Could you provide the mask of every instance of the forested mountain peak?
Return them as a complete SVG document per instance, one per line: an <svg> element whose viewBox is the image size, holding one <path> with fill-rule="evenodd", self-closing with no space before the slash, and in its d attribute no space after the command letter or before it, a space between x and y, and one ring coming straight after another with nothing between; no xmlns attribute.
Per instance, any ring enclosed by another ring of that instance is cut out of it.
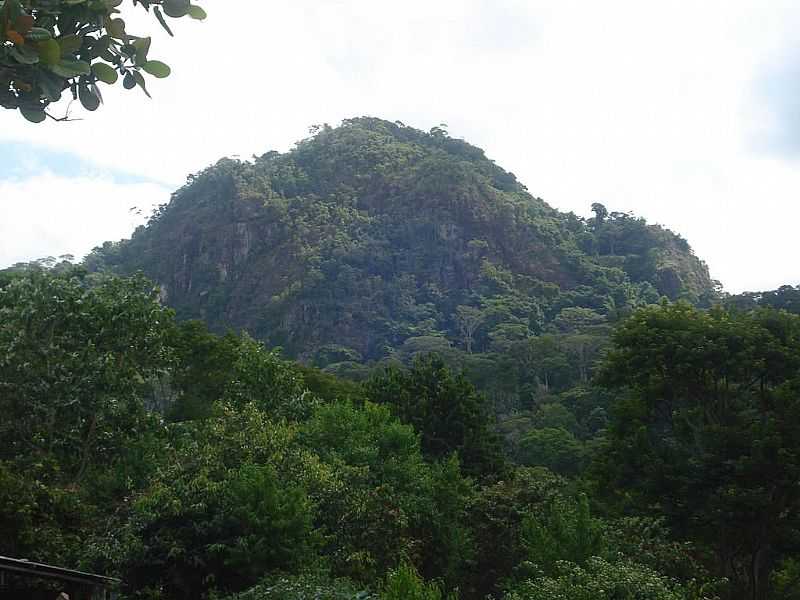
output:
<svg viewBox="0 0 800 600"><path fill-rule="evenodd" d="M664 296L705 303L716 293L706 267L680 236L628 214L611 212L599 204L593 206L595 217L587 219L554 210L486 156L481 149L449 136L443 126L424 132L397 122L364 117L344 121L340 127L317 126L288 153L269 152L250 161L224 159L194 176L128 240L102 245L85 260L89 268L127 273L141 269L161 286L163 295L182 317L204 318L214 330L243 329L292 355L322 365L384 359L407 347L425 349L460 348L468 353L492 351L495 346L535 336L578 313L588 322L601 322Z"/></svg>

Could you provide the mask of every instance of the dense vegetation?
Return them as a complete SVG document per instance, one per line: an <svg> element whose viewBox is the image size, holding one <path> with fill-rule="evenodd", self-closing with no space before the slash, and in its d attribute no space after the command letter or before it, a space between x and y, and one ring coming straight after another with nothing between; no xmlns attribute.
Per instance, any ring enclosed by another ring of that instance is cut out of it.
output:
<svg viewBox="0 0 800 600"><path fill-rule="evenodd" d="M379 369L362 385L283 359L246 335L214 335L198 322L177 322L146 278L102 275L62 264L52 269L16 269L0 276L0 492L0 553L118 574L129 598L333 599L380 598L545 599L797 598L800 568L795 558L800 542L800 317L771 308L702 311L683 303L654 305L638 310L619 326L596 378L572 404L542 402L518 447L521 458L504 456L485 398L435 356L418 357L410 369L393 366ZM600 397L610 409L601 420L590 407Z"/></svg>
<svg viewBox="0 0 800 600"><path fill-rule="evenodd" d="M203 319L212 331L245 330L271 347L281 347L286 355L334 373L362 379L375 364L413 362L414 357L435 351L452 367L463 369L504 411L530 404L534 388L565 389L589 378L590 364L611 322L662 296L707 305L715 298L715 287L705 266L679 236L636 217L594 205L595 218L585 219L559 212L533 196L512 176L485 157L483 151L436 128L427 133L400 124L360 117L335 128L321 127L286 154L271 152L247 162L226 159L196 175L129 240L102 245L86 261L88 269L128 274L141 270L159 285L164 297L182 319ZM531 354L548 354L536 373L530 369Z"/></svg>
<svg viewBox="0 0 800 600"><path fill-rule="evenodd" d="M704 266L676 234L596 204L590 220L557 213L473 148L435 128L430 134L375 119L355 119L336 129L323 127L288 154L269 153L249 163L225 160L194 177L128 241L104 244L79 266L52 259L0 272L0 553L117 575L130 600L415 600L679 600L798 600L800 589L800 287L720 297Z"/></svg>

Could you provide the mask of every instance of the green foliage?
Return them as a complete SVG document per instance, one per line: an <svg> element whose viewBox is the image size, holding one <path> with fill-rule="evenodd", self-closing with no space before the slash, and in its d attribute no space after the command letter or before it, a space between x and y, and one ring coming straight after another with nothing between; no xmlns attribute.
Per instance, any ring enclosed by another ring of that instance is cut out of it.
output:
<svg viewBox="0 0 800 600"><path fill-rule="evenodd" d="M256 584L267 571L294 570L310 563L318 541L313 530L313 506L305 490L308 479L315 478L316 464L291 451L292 431L284 426L271 424L253 405L239 412L227 410L190 428L173 443L178 458L161 472L135 503L125 533L132 542L127 547L122 566L125 584L131 593L146 597L150 590L163 590L167 597L188 598L206 597L208 590L240 591ZM292 475L302 469L305 473L302 478Z"/></svg>
<svg viewBox="0 0 800 600"><path fill-rule="evenodd" d="M46 119L46 109L53 102L57 102L66 90L88 110L96 110L103 101L98 83L111 85L120 80L127 90L138 86L149 97L143 72L158 78L168 77L171 69L165 64L148 56L152 39L127 32L120 8L124 0L1 0L0 5L0 107L18 110L27 120L38 123ZM152 8L154 15L167 32L172 33L164 17L205 19L204 10L186 0L133 0L149 12Z"/></svg>
<svg viewBox="0 0 800 600"><path fill-rule="evenodd" d="M531 466L541 466L563 475L575 475L581 470L584 459L585 451L582 444L568 431L561 428L543 428L531 430L520 438L517 449L517 458L520 464Z"/></svg>
<svg viewBox="0 0 800 600"><path fill-rule="evenodd" d="M230 334L220 337L209 332L205 324L199 321L187 321L175 327L171 333L170 345L174 348L176 357L176 366L172 373L171 385L180 392L169 410L170 419L178 421L196 419L211 416L213 403L223 396L231 380L235 364L237 360L240 341L236 336Z"/></svg>
<svg viewBox="0 0 800 600"><path fill-rule="evenodd" d="M312 574L289 577L281 577L270 580L239 594L228 596L221 600L378 600L374 594L359 589L347 580L333 580Z"/></svg>
<svg viewBox="0 0 800 600"><path fill-rule="evenodd" d="M793 556L782 561L773 572L771 577L772 597L778 600L797 600L800 596L800 561Z"/></svg>
<svg viewBox="0 0 800 600"><path fill-rule="evenodd" d="M446 596L436 583L427 583L421 578L413 567L407 563L403 563L398 567L391 571L387 578L381 593L382 600L457 600L454 595Z"/></svg>
<svg viewBox="0 0 800 600"><path fill-rule="evenodd" d="M92 515L91 507L84 504L85 500L76 490L46 484L18 470L13 463L0 463L0 530L4 531L0 539L0 554L4 556L19 556L28 557L32 560L73 561L83 536L84 528Z"/></svg>
<svg viewBox="0 0 800 600"><path fill-rule="evenodd" d="M471 501L468 513L476 546L479 550L469 581L469 588L476 592L470 597L483 598L488 594L501 592L501 583L511 578L515 569L529 557L523 537L523 524L529 516L539 514L552 500L560 495L565 485L564 480L543 469L518 468L508 478L482 488Z"/></svg>
<svg viewBox="0 0 800 600"><path fill-rule="evenodd" d="M79 270L58 275L33 271L0 289L0 410L6 416L0 424L0 458L36 469L62 482L78 483L93 471L110 467L149 425L150 420L139 399L146 379L156 375L170 363L170 352L166 342L171 312L157 304L155 289L143 278L88 278Z"/></svg>
<svg viewBox="0 0 800 600"><path fill-rule="evenodd" d="M500 412L529 407L538 394L564 391L577 384L588 384L611 323L661 296L712 299L715 289L706 268L676 234L620 213L611 213L598 228L595 222L553 210L485 156L483 151L436 129L426 133L397 123L367 117L347 120L339 127L320 126L288 153L270 152L250 162L225 159L197 174L129 240L104 244L85 260L89 269L130 273L142 270L158 283L180 318L204 318L212 331L243 330L292 357L332 373L363 379L365 369L359 365L407 364L432 351L440 355L449 367L467 372Z"/></svg>
<svg viewBox="0 0 800 600"><path fill-rule="evenodd" d="M398 562L402 556L411 554L417 543L416 533L422 527L430 486L428 468L422 458L417 437L409 426L401 424L386 408L368 403L361 409L343 401L329 405L320 406L300 430L300 440L304 447L318 454L322 462L335 473L333 481L315 492L314 498L320 506L319 524L327 534L328 544L324 552L330 556L336 573L364 581L373 580Z"/></svg>
<svg viewBox="0 0 800 600"><path fill-rule="evenodd" d="M505 468L504 461L498 440L487 424L489 413L485 406L485 400L466 379L463 375L454 376L439 357L431 355L417 360L410 370L390 368L375 376L367 385L368 393L372 401L391 406L402 421L410 424L420 433L423 452L432 459L441 459L457 451L466 473L480 477L501 477Z"/></svg>
<svg viewBox="0 0 800 600"><path fill-rule="evenodd" d="M630 561L618 561L612 562L593 556L582 566L567 562L558 563L558 573L553 576L524 582L504 597L504 600L552 600L556 599L583 600L686 600L691 598L699 600L710 597L690 594L656 571Z"/></svg>
<svg viewBox="0 0 800 600"><path fill-rule="evenodd" d="M604 533L606 547L614 553L623 555L678 581L686 582L690 585L705 587L708 592L718 592L725 588L726 581L712 576L706 567L709 563L707 553L691 542L674 539L661 517L627 517L604 523Z"/></svg>
<svg viewBox="0 0 800 600"><path fill-rule="evenodd" d="M259 409L276 417L295 419L308 415L314 400L307 395L301 374L294 366L281 359L277 352L267 350L264 345L245 335L239 341L232 367L232 379L228 382L222 398L233 406L240 407L250 403L255 404Z"/></svg>
<svg viewBox="0 0 800 600"><path fill-rule="evenodd" d="M322 371L316 368L297 364L297 368L308 390L316 397L325 402L332 402L336 400L349 400L360 402L366 401L366 392L361 384L348 378L338 377L328 372Z"/></svg>
<svg viewBox="0 0 800 600"><path fill-rule="evenodd" d="M590 514L588 499L582 495L576 500L558 498L550 502L540 514L532 514L525 517L522 524L522 541L529 560L536 570L546 575L553 575L559 561L568 561L582 566L586 564L590 557L603 554L606 549L604 526L602 522Z"/></svg>
<svg viewBox="0 0 800 600"><path fill-rule="evenodd" d="M345 600L483 598L645 598L711 600L721 590L734 599L742 588L756 598L794 599L797 585L798 493L800 318L777 310L701 312L681 304L642 309L621 325L599 375L607 391L582 381L595 367L587 338L602 338L609 326L594 308L561 306L537 334L519 332L507 319L517 308L497 302L483 305L472 343L480 345L483 334L510 355L452 352L471 374L498 368L497 380L530 364L530 407L504 415L501 431L520 460L562 471L568 478L541 467L513 466L505 461L485 398L437 357L418 357L411 369L388 365L362 386L290 361L246 335L215 335L198 323L177 324L147 280L88 273L54 261L17 267L0 286L0 407L8 417L0 423L0 552L121 576L126 597L158 600L291 598ZM402 343L410 355L444 336L414 335ZM492 269L491 285L499 289L512 280L500 269ZM332 357L353 358L346 346L326 347ZM587 473L579 463L594 453L599 459ZM557 377L559 362L566 363L563 382Z"/></svg>
<svg viewBox="0 0 800 600"><path fill-rule="evenodd" d="M732 593L745 592L755 598L767 598L769 575L777 559L796 548L800 491L795 484L800 476L800 379L800 316L764 309L750 313L731 313L718 309L703 313L684 304L666 305L640 310L617 330L614 337L615 345L602 372L601 382L623 391L616 405L609 446L599 469L602 489L615 490L618 503L631 512L656 504L677 535L698 541L715 552L717 574L730 578Z"/></svg>

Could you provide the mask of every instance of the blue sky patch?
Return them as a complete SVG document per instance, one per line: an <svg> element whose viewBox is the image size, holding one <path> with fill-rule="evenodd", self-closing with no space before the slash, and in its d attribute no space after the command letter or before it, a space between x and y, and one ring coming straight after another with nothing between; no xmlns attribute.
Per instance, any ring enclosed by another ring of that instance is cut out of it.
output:
<svg viewBox="0 0 800 600"><path fill-rule="evenodd" d="M23 180L45 173L67 178L90 177L101 177L119 184L155 183L165 186L164 182L124 170L98 164L72 153L26 142L12 141L3 141L3 159L0 163L0 181Z"/></svg>

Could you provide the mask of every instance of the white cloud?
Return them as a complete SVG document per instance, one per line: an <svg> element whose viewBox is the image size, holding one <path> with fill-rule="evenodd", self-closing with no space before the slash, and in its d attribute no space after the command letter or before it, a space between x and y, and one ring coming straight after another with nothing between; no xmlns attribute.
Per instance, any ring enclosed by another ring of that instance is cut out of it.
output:
<svg viewBox="0 0 800 600"><path fill-rule="evenodd" d="M150 84L154 99L150 102L137 91L107 90L105 107L80 122L34 127L9 114L0 114L0 139L18 139L70 150L97 162L178 186L186 176L225 155L247 156L271 149L286 150L314 124L367 114L426 128L445 122L452 133L482 147L501 165L513 171L531 191L556 207L586 214L591 203L599 200L615 210L629 210L683 233L729 290L753 289L800 282L788 225L800 216L793 190L800 189L800 172L791 161L759 156L751 135L773 118L756 93L762 72L792 48L800 25L800 7L793 0L677 1L666 3L619 0L605 2L525 0L409 0L403 4L362 0L300 0L289 4L203 0L210 17L205 23L178 22L174 41L158 33L156 24L140 20L139 29L156 32L152 54L172 64L173 77Z"/></svg>
<svg viewBox="0 0 800 600"><path fill-rule="evenodd" d="M154 203L167 202L170 193L164 188L151 183L121 184L102 178L67 178L45 173L23 181L0 181L0 268L19 262L71 253L78 259L104 241L128 237L133 229L144 221ZM131 211L132 207L140 208L142 215Z"/></svg>

